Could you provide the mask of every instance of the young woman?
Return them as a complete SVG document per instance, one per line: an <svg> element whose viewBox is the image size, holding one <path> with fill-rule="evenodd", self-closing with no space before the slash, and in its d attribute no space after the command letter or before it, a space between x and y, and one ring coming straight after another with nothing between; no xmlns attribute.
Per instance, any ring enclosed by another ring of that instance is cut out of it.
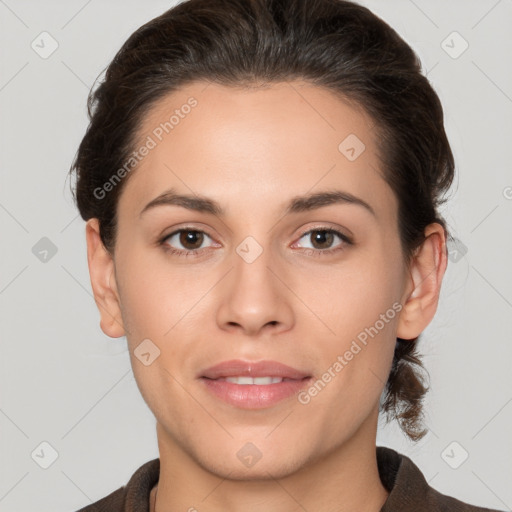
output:
<svg viewBox="0 0 512 512"><path fill-rule="evenodd" d="M89 101L91 122L71 170L76 173L76 202L86 225L89 271L103 331L110 337L127 337L134 374L142 396L156 417L159 457L141 466L126 485L82 511L314 511L486 511L434 491L410 458L375 444L379 412L396 419L409 438L419 440L425 433L421 405L426 389L415 345L434 316L447 263L447 228L437 209L453 180L454 160L443 126L443 110L412 49L389 26L364 7L342 0L187 0L138 29L121 48Z"/></svg>

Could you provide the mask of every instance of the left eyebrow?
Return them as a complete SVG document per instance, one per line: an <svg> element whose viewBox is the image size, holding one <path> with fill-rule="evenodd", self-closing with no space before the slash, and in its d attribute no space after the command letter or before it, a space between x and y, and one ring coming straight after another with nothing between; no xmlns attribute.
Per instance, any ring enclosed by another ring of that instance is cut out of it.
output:
<svg viewBox="0 0 512 512"><path fill-rule="evenodd" d="M290 202L286 210L286 214L303 212L334 204L345 204L361 206L376 217L376 214L373 208L364 200L348 192L339 190L333 190L331 191L325 191L302 196L295 196Z"/></svg>
<svg viewBox="0 0 512 512"><path fill-rule="evenodd" d="M361 206L376 217L374 209L364 200L346 191L334 190L293 197L285 209L285 215L309 211L334 204L344 204ZM221 217L225 216L225 211L218 202L205 196L180 194L171 189L166 191L149 202L142 210L139 215L139 219L147 211L158 206L167 205L173 205L199 212L212 214Z"/></svg>

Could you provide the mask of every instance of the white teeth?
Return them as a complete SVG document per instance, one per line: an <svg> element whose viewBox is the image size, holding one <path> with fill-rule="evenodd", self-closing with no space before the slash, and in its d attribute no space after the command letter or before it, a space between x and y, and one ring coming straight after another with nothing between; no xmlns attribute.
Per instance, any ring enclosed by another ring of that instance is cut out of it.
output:
<svg viewBox="0 0 512 512"><path fill-rule="evenodd" d="M266 385L283 382L283 378L277 377L270 377L272 376L264 377L260 377L254 378L246 376L239 376L235 377L225 377L225 381L241 385Z"/></svg>

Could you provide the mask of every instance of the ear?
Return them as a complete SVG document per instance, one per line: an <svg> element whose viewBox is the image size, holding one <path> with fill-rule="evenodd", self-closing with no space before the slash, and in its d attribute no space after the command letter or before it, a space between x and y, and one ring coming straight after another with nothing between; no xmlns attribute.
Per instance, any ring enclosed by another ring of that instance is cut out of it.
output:
<svg viewBox="0 0 512 512"><path fill-rule="evenodd" d="M87 254L90 279L95 301L100 313L100 327L105 334L113 338L117 338L125 335L125 329L122 320L119 296L117 286L114 269L114 262L112 256L106 249L101 240L99 232L99 222L97 218L93 218L87 221L86 227Z"/></svg>
<svg viewBox="0 0 512 512"><path fill-rule="evenodd" d="M447 256L445 232L443 227L438 223L432 223L425 228L425 240L415 253L410 265L406 287L402 300L403 308L400 314L397 331L397 337L404 339L413 339L420 335L432 320L437 309L441 288L442 281L447 265Z"/></svg>

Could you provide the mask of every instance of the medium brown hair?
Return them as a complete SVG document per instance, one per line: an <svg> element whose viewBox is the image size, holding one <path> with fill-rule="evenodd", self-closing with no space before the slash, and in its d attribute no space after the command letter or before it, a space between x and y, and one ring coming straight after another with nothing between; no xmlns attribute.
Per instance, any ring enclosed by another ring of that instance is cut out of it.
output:
<svg viewBox="0 0 512 512"><path fill-rule="evenodd" d="M443 111L439 98L422 72L419 58L403 39L387 24L368 9L355 3L342 0L186 0L142 26L129 37L109 65L102 81L88 96L89 125L70 170L76 173L76 190L73 194L83 220L99 218L101 239L106 249L113 253L116 239L116 207L128 175L104 197L98 198L94 191L108 182L115 170L121 168L134 148L141 124L150 107L165 96L192 81L202 80L228 86L247 87L298 79L327 89L367 112L374 121L383 176L398 198L398 227L404 258L408 265L423 240L425 227L432 222L440 223L450 239L445 223L437 211L454 177L454 160L443 125ZM381 409L387 419L396 418L403 431L413 440L420 440L426 433L422 418L422 402L427 390L425 372L417 353L418 338L411 340L398 339Z"/></svg>

